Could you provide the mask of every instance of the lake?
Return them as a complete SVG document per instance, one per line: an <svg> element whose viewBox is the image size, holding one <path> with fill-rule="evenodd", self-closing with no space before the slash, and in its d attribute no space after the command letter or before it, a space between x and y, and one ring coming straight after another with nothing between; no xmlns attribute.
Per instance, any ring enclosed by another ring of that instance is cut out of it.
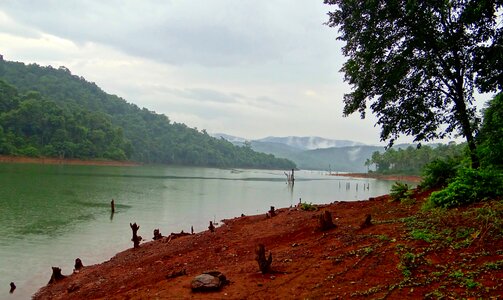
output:
<svg viewBox="0 0 503 300"><path fill-rule="evenodd" d="M0 299L27 299L50 279L52 265L61 267L64 275L72 272L75 258L80 257L85 265L96 264L107 260L120 251L132 247L130 223L135 222L140 225L139 235L150 241L155 228L159 228L163 235L182 231L189 232L192 225L196 232L206 230L210 221L239 216L265 213L272 206L279 208L296 205L301 197L303 202L318 204L344 200L360 200L388 193L392 182L369 179L356 179L329 175L319 171L297 171L295 185L288 185L283 171L227 169L160 166L117 167L101 166L46 165L24 164L0 164ZM9 284L12 280L18 286L14 294L9 294ZM111 215L109 202L115 200L116 213Z"/></svg>

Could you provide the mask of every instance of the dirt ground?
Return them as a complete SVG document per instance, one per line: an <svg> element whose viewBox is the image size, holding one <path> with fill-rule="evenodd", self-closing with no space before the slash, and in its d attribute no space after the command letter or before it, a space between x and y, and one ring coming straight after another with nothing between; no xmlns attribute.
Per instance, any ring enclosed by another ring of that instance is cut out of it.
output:
<svg viewBox="0 0 503 300"><path fill-rule="evenodd" d="M349 299L409 299L413 298L448 299L468 298L501 299L503 292L503 239L501 229L502 202L494 201L454 210L422 213L420 207L428 193L418 193L411 202L391 202L388 196L357 202L339 202L318 206L315 211L307 211L296 207L277 210L277 216L268 219L265 214L253 216L243 216L228 220L213 232L205 231L171 240L164 239L142 243L139 249L128 249L99 265L86 266L79 272L43 288L35 295L34 299ZM191 292L191 279L208 269L222 272L230 282L219 291L199 293ZM265 274L260 273L255 256L255 249L258 243L264 244L267 252L273 253L272 272ZM326 231L319 230L319 214L329 210L337 227ZM359 228L368 213L372 217L372 225L366 228ZM139 234L151 238L154 234L140 231ZM176 272L187 274L173 277ZM71 270L63 270L64 275Z"/></svg>

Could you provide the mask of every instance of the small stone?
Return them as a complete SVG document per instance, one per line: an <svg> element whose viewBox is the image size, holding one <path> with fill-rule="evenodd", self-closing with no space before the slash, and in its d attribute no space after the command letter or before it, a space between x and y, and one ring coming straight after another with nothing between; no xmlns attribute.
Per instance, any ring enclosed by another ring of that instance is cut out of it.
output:
<svg viewBox="0 0 503 300"><path fill-rule="evenodd" d="M273 280L277 277L273 276L275 275L269 277L271 278L269 279Z"/></svg>

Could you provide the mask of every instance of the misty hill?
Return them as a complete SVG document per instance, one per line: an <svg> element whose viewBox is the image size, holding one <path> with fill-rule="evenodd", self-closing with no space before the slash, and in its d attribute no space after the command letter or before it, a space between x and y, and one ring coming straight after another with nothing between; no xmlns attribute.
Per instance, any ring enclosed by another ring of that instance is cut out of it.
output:
<svg viewBox="0 0 503 300"><path fill-rule="evenodd" d="M299 137L292 136L288 137L269 137L261 139L248 141L250 146L256 151L273 154L277 157L286 158L295 162L299 168L303 169L341 171L342 172L366 172L367 168L365 165L366 160L370 158L375 151L383 152L385 147L365 145L361 143L353 141L328 139L317 137ZM237 145L244 145L246 141L245 138L219 133L214 135L222 138L227 139ZM409 145L396 145L403 148ZM309 149L313 147L320 147L316 149Z"/></svg>
<svg viewBox="0 0 503 300"><path fill-rule="evenodd" d="M136 106L117 96L106 93L95 84L73 74L65 67L57 68L0 60L0 154L74 158L130 160L147 163L157 163L204 166L289 169L295 167L294 163L286 159L279 159L270 154L259 153L246 146L236 146L228 141L212 137L204 131L200 132L181 123L171 122L167 116Z"/></svg>
<svg viewBox="0 0 503 300"><path fill-rule="evenodd" d="M319 137L311 136L303 137L291 136L286 137L267 137L255 141L262 142L267 142L278 143L286 145L303 150L310 150L330 148L335 147L339 148L340 147L359 146L364 144L358 142L346 140L339 140L327 139Z"/></svg>
<svg viewBox="0 0 503 300"><path fill-rule="evenodd" d="M252 141L251 145L254 150L273 154L278 157L288 158L296 163L299 168L303 169L339 171L344 172L366 172L367 168L365 165L365 161L370 158L375 151L383 152L385 147L375 146L369 146L365 145L361 146L335 147L322 149L306 150L302 150L284 144L274 143L268 143Z"/></svg>

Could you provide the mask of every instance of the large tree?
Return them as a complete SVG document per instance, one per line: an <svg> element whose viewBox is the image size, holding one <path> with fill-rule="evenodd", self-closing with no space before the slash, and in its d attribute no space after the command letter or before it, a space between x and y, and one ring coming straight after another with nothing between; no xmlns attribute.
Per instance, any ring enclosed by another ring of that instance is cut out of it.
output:
<svg viewBox="0 0 503 300"><path fill-rule="evenodd" d="M342 68L346 81L352 85L352 91L344 96L344 116L357 112L364 118L368 103L378 118L377 124L381 126L381 140L387 140L391 146L395 139L402 134L413 136L416 141L427 141L456 134L464 136L469 146L473 168L480 165L476 153L476 142L474 138L479 123L474 105L474 91L493 92L501 90L503 83L503 62L502 1L468 0L451 1L381 0L356 1L352 0L323 0L327 4L334 5L335 10L329 13L328 26L338 28L340 34L338 39L344 41L343 53L348 57Z"/></svg>

